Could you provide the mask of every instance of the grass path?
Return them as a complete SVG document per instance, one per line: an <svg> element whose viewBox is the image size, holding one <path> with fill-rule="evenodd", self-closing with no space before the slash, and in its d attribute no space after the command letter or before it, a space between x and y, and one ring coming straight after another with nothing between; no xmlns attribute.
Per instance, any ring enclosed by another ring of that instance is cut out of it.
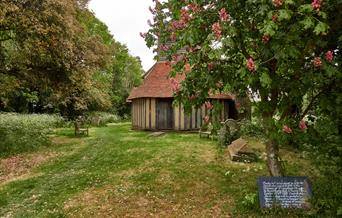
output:
<svg viewBox="0 0 342 218"><path fill-rule="evenodd" d="M17 173L0 177L0 217L152 217L245 217L244 212L248 210L241 203L247 194L256 192L256 177L262 175L267 175L263 162L248 164L233 163L227 160L222 153L218 152L215 142L200 138L195 134L168 133L160 137L155 138L149 137L147 132L130 131L130 123L112 125L104 128L93 128L90 132L90 137L84 138L74 138L72 129L60 129L53 141L53 145L30 154L26 154L10 159L2 160L2 174L7 174L4 165L17 165L12 170L24 168ZM32 160L36 161L31 166ZM25 162L25 167L21 166Z"/></svg>

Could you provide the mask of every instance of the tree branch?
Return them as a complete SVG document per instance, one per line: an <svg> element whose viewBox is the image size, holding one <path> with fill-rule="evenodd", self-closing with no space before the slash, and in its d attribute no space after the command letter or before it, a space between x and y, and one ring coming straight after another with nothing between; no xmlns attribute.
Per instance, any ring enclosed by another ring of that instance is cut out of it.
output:
<svg viewBox="0 0 342 218"><path fill-rule="evenodd" d="M309 111L319 96L330 89L331 89L331 88L335 82L335 80L333 80L330 85L329 85L324 89L323 89L317 94L312 98L309 104L303 112L300 117L302 120L305 116Z"/></svg>

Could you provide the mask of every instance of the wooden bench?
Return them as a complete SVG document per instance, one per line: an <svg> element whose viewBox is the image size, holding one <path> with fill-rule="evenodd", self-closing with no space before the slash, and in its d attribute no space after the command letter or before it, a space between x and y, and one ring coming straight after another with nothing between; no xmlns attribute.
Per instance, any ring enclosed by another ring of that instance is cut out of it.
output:
<svg viewBox="0 0 342 218"><path fill-rule="evenodd" d="M213 127L211 123L210 123L206 126L202 126L199 130L199 134L200 138L203 136L209 138L210 138L211 135L212 137L212 133Z"/></svg>
<svg viewBox="0 0 342 218"><path fill-rule="evenodd" d="M80 135L84 135L89 136L89 130L88 126L85 123L84 119L79 117L80 118L76 119L74 124L75 128L75 136Z"/></svg>

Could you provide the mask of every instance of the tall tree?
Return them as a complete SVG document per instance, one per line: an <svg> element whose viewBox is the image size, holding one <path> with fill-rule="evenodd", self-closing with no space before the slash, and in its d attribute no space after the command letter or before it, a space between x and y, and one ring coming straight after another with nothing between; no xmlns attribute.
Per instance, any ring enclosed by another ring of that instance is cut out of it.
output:
<svg viewBox="0 0 342 218"><path fill-rule="evenodd" d="M28 1L12 1L6 0L1 2L3 10L0 21L0 32L3 37L1 41L1 61L0 74L15 77L27 85L31 91L47 92L52 93L56 103L64 99L65 106L74 101L78 108L85 108L84 99L80 98L89 87L89 82L93 71L105 65L109 56L108 50L104 44L95 37L91 36L82 25L78 15L82 12L75 1L71 0L66 0L60 1L54 0L38 1L40 0Z"/></svg>
<svg viewBox="0 0 342 218"><path fill-rule="evenodd" d="M128 96L133 87L139 86L142 81L143 70L142 69L140 59L133 57L129 54L128 49L126 46L116 42L113 46L113 50L116 51L116 55L114 56L112 61L111 70L113 74L112 88L113 92L113 99L112 97L114 107L119 115L122 116L129 114L129 106L126 102L126 99Z"/></svg>
<svg viewBox="0 0 342 218"><path fill-rule="evenodd" d="M188 0L181 1L170 0L162 3L156 0L156 7L150 9L154 17L154 23L150 22L151 28L147 34L142 34L146 39L147 45L151 47L155 46L162 55L166 55L173 66L174 73L186 72L186 79L181 85L181 89L174 94L176 98L184 102L186 106L203 104L209 92L228 90L239 95L248 95L255 100L257 115L261 118L268 140L266 144L268 170L272 176L278 176L283 174L279 154L279 141L285 136L290 137L296 129L303 130L307 127L303 119L310 110L327 95L341 87L341 68L340 50L342 17L340 12L342 8L341 1L330 0L322 1L318 0L308 1L277 0L243 1L228 0L224 1ZM187 49L182 53L178 52L183 49ZM191 95L192 101L187 101ZM308 103L303 104L305 98ZM190 70L185 65L190 65Z"/></svg>
<svg viewBox="0 0 342 218"><path fill-rule="evenodd" d="M19 1L5 0L0 2L0 94L0 110L8 110L20 112L59 110L63 114L72 117L86 110L111 110L113 106L118 106L125 101L115 102L116 97L122 99L124 94L113 89L113 81L121 82L130 81L131 75L141 75L141 65L129 54L127 49L115 40L109 31L107 26L99 20L86 7L89 1L79 0L23 0ZM120 65L126 65L123 72ZM120 84L118 90L125 86Z"/></svg>

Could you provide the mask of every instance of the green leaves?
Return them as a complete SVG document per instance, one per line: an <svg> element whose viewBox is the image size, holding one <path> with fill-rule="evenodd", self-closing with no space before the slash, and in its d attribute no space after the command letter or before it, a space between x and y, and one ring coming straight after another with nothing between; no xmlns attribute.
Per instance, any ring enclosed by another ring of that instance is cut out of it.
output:
<svg viewBox="0 0 342 218"><path fill-rule="evenodd" d="M300 6L298 11L301 13L308 13L313 11L313 9L311 5L312 4L305 4L301 6Z"/></svg>
<svg viewBox="0 0 342 218"><path fill-rule="evenodd" d="M279 21L286 20L290 20L292 15L292 11L286 9L283 9L278 11L279 13L279 17L278 15Z"/></svg>
<svg viewBox="0 0 342 218"><path fill-rule="evenodd" d="M260 79L260 80L262 87L267 88L269 88L272 82L272 80L268 73L264 71L263 73L262 71L262 73L259 79Z"/></svg>
<svg viewBox="0 0 342 218"><path fill-rule="evenodd" d="M306 29L313 28L315 24L315 23L312 17L308 16L307 15L304 20L300 22L303 26L305 30Z"/></svg>
<svg viewBox="0 0 342 218"><path fill-rule="evenodd" d="M329 29L329 27L326 23L320 22L316 25L316 26L314 30L314 33L317 35L328 33L327 32Z"/></svg>
<svg viewBox="0 0 342 218"><path fill-rule="evenodd" d="M266 21L263 25L262 29L261 27L261 32L267 35L271 36L275 35L275 34L278 29L278 25L272 21Z"/></svg>
<svg viewBox="0 0 342 218"><path fill-rule="evenodd" d="M96 18L94 14L85 7L87 0L79 0L79 4L73 0L53 0L45 1L42 5L40 0L20 1L5 0L0 2L0 41L5 40L0 46L0 75L14 77L18 84L13 84L11 90L6 91L7 84L0 83L0 110L23 112L28 110L28 103L36 103L35 112L41 112L47 104L51 105L51 111L57 110L67 116L75 112L87 109L98 110L108 110L113 108L113 101L117 96L124 101L129 89L140 81L142 70L140 62L137 58L130 56L127 48L116 42L105 24ZM33 96L14 92L26 89L38 92ZM120 71L121 74L115 75L115 80L120 84L113 89L113 74ZM116 88L125 90L114 96L113 91ZM20 102L16 99L20 97Z"/></svg>
<svg viewBox="0 0 342 218"><path fill-rule="evenodd" d="M295 3L295 1L293 0L285 0L285 4L288 5L294 5Z"/></svg>

